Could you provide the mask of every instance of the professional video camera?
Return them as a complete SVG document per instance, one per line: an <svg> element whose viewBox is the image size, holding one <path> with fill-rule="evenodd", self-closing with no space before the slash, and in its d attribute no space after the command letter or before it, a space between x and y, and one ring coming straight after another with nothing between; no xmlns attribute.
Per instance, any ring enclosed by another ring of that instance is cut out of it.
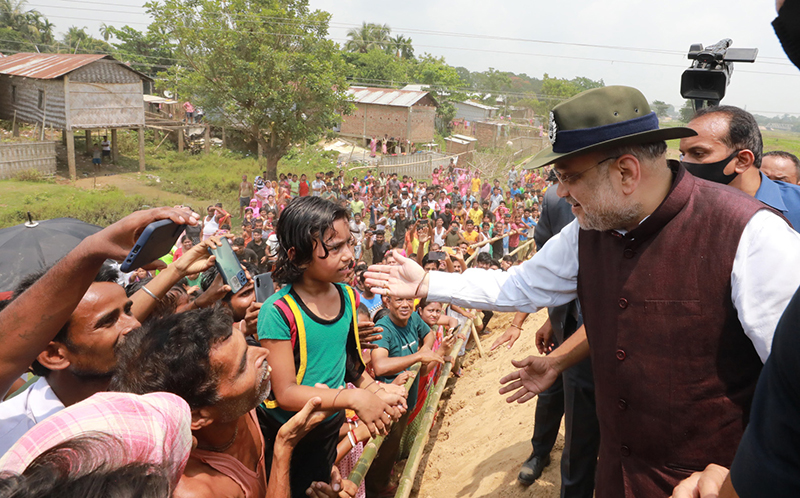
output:
<svg viewBox="0 0 800 498"><path fill-rule="evenodd" d="M692 44L687 57L693 61L691 67L684 72L681 79L681 94L684 98L692 100L695 110L708 106L718 105L724 96L733 71L733 62L755 62L758 51L758 48L729 48L733 43L731 39L724 39L715 44L704 48L702 44Z"/></svg>

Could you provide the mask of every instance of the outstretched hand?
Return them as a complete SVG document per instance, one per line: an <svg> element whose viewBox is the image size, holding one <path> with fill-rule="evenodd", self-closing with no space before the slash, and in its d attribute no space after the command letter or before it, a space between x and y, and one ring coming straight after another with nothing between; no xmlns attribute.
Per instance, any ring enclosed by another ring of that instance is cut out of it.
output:
<svg viewBox="0 0 800 498"><path fill-rule="evenodd" d="M145 228L152 222L169 219L179 225L198 225L199 215L193 213L187 208L171 208L163 207L153 209L137 211L127 216L97 233L87 238L87 243L104 259L112 259L118 261L123 261Z"/></svg>
<svg viewBox="0 0 800 498"><path fill-rule="evenodd" d="M521 334L521 330L517 327L510 325L505 331L505 332L498 337L491 346L490 350L493 351L502 345L507 343L507 348L511 349L515 343L519 338Z"/></svg>
<svg viewBox="0 0 800 498"><path fill-rule="evenodd" d="M288 420L281 428L278 432L277 438L281 439L288 445L293 447L315 427L331 414L327 411L321 411L318 409L321 405L322 401L321 397L313 397L307 401L303 408Z"/></svg>
<svg viewBox="0 0 800 498"><path fill-rule="evenodd" d="M398 250L393 250L393 256L397 265L371 265L365 275L366 285L370 286L373 293L383 295L405 298L421 298L427 296L427 283L425 279L427 275L423 268L411 259L402 256Z"/></svg>
<svg viewBox="0 0 800 498"><path fill-rule="evenodd" d="M505 400L509 403L516 401L520 403L525 403L551 386L557 379L560 373L553 365L550 357L544 357L530 356L522 360L512 360L512 365L520 369L500 379L500 383L505 385L499 389L500 394L514 393Z"/></svg>

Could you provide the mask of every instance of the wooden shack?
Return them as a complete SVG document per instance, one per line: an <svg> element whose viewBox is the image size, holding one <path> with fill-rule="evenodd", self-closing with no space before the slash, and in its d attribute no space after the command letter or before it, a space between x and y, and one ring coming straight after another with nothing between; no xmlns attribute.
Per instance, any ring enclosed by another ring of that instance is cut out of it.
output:
<svg viewBox="0 0 800 498"><path fill-rule="evenodd" d="M357 108L351 115L343 116L340 134L344 136L363 139L367 144L370 137L374 136L381 141L385 135L394 141L429 142L434 138L437 101L429 92L383 88L351 87L348 91L351 100Z"/></svg>
<svg viewBox="0 0 800 498"><path fill-rule="evenodd" d="M112 56L100 54L65 54L20 53L0 59L0 118L21 122L62 129L66 140L70 176L74 180L76 175L74 135L76 131L84 130L87 152L93 147L92 131L111 130L112 160L117 161L117 129L137 129L139 136L139 169L144 171L144 131L145 121L143 105L144 84L149 84L152 80L147 76L116 60Z"/></svg>

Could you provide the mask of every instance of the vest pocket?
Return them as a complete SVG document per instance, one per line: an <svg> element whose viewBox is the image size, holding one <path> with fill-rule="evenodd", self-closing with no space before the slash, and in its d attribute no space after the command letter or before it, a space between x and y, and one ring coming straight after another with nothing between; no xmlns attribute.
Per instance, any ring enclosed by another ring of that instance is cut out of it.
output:
<svg viewBox="0 0 800 498"><path fill-rule="evenodd" d="M698 316L702 314L702 308L700 300L644 300L644 308L645 314L654 315L694 316Z"/></svg>

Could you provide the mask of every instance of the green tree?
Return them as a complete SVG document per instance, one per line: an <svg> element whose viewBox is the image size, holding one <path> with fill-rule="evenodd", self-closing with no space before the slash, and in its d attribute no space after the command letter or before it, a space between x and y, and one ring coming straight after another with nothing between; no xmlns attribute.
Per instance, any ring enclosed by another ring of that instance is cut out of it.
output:
<svg viewBox="0 0 800 498"><path fill-rule="evenodd" d="M414 67L413 79L416 83L423 84L425 89L433 94L439 104L436 115L438 131L444 135L449 135L450 131L449 126L456 114L457 110L451 102L460 102L467 98L466 94L458 90L465 85L455 68L446 64L445 59L425 53Z"/></svg>
<svg viewBox="0 0 800 498"><path fill-rule="evenodd" d="M314 141L338 121L340 113L349 113L352 107L347 98L343 59L337 46L327 38L330 14L317 10L311 12L307 0L166 0L145 4L149 12L164 27L164 43L174 43L177 55L185 69L175 68L163 76L173 81L180 95L203 108L211 121L241 130L260 145L265 157L268 178L276 179L278 160L296 144Z"/></svg>
<svg viewBox="0 0 800 498"><path fill-rule="evenodd" d="M414 59L414 50L411 38L404 37L403 35L398 35L394 37L389 37L386 43L386 52L394 55L399 58L406 59Z"/></svg>
<svg viewBox="0 0 800 498"><path fill-rule="evenodd" d="M472 74L467 68L463 67L456 67L455 69L460 78L464 84L465 88L474 88L473 83L473 79Z"/></svg>
<svg viewBox="0 0 800 498"><path fill-rule="evenodd" d="M363 22L361 27L350 29L347 34L349 39L345 45L345 49L352 52L366 53L374 49L385 50L390 39L391 30L389 26Z"/></svg>
<svg viewBox="0 0 800 498"><path fill-rule="evenodd" d="M680 118L683 123L687 123L691 120L695 113L695 111L691 100L686 100L683 106L679 111L680 115Z"/></svg>
<svg viewBox="0 0 800 498"><path fill-rule="evenodd" d="M53 25L38 10L26 10L27 2L23 0L0 0L0 51L16 52L21 51L36 51L39 45L43 45L41 51L47 51L53 47L45 46L53 43Z"/></svg>
<svg viewBox="0 0 800 498"><path fill-rule="evenodd" d="M111 46L103 40L97 39L89 35L86 27L79 28L72 25L64 35L61 41L62 46L59 51L70 53L82 53L86 54L103 53L111 53Z"/></svg>
<svg viewBox="0 0 800 498"><path fill-rule="evenodd" d="M554 78L545 73L542 82L541 90L538 96L538 106L535 110L536 114L543 116L548 116L553 107L559 103L584 91L605 86L603 80L596 81L583 77L579 77L569 80L562 78Z"/></svg>
<svg viewBox="0 0 800 498"><path fill-rule="evenodd" d="M377 48L375 48L366 53L355 52L351 53L343 53L344 58L347 62L347 78L354 84L360 84L370 86L403 86L412 80L409 76L410 65L407 60L398 58Z"/></svg>
<svg viewBox="0 0 800 498"><path fill-rule="evenodd" d="M165 37L160 24L154 22L148 26L147 32L141 32L126 25L119 29L112 26L106 26L104 36L115 39L113 53L119 60L135 64L137 70L154 77L160 72L173 65L175 54L173 45L164 41ZM100 34L104 34L103 26Z"/></svg>
<svg viewBox="0 0 800 498"><path fill-rule="evenodd" d="M669 105L662 101L658 100L654 100L651 104L651 109L655 112L658 117L666 117L668 113Z"/></svg>

